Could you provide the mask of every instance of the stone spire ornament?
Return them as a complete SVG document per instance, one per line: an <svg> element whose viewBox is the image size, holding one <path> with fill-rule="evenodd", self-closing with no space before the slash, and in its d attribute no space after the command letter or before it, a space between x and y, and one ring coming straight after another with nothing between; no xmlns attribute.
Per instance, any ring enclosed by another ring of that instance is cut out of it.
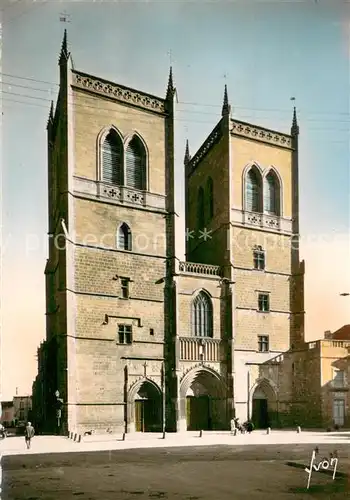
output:
<svg viewBox="0 0 350 500"><path fill-rule="evenodd" d="M186 166L190 162L191 158L189 150L189 143L187 138L186 143L185 153L184 160L184 165Z"/></svg>
<svg viewBox="0 0 350 500"><path fill-rule="evenodd" d="M54 104L52 100L51 103L49 115L47 124L47 128L48 128L53 124L54 114Z"/></svg>
<svg viewBox="0 0 350 500"><path fill-rule="evenodd" d="M223 117L231 114L231 107L228 100L228 95L227 86L225 83L224 93L224 97L222 109L222 115Z"/></svg>
<svg viewBox="0 0 350 500"><path fill-rule="evenodd" d="M173 98L173 97L175 93L175 88L173 83L173 79L172 66L170 66L170 68L168 82L166 97L166 99Z"/></svg>
<svg viewBox="0 0 350 500"><path fill-rule="evenodd" d="M60 55L59 62L60 65L66 63L69 57L68 47L67 40L67 30L65 29L62 43Z"/></svg>
<svg viewBox="0 0 350 500"><path fill-rule="evenodd" d="M294 136L299 134L299 128L297 120L296 107L294 106L293 114L293 118L291 130L291 135L293 135Z"/></svg>

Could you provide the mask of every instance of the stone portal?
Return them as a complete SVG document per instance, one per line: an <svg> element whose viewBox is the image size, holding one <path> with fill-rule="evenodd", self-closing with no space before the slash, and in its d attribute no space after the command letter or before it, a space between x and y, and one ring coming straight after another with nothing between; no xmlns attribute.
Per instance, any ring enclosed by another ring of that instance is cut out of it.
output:
<svg viewBox="0 0 350 500"><path fill-rule="evenodd" d="M162 394L160 388L154 383L148 380L144 380L132 391L129 397L129 430L139 432L162 432Z"/></svg>
<svg viewBox="0 0 350 500"><path fill-rule="evenodd" d="M274 391L271 386L267 381L262 381L256 388L253 393L252 402L252 420L256 428L265 429L272 426L276 423L276 397Z"/></svg>
<svg viewBox="0 0 350 500"><path fill-rule="evenodd" d="M227 404L224 385L219 375L204 368L194 370L188 373L182 382L180 388L180 430L187 430L191 431L198 430L218 430L227 428Z"/></svg>

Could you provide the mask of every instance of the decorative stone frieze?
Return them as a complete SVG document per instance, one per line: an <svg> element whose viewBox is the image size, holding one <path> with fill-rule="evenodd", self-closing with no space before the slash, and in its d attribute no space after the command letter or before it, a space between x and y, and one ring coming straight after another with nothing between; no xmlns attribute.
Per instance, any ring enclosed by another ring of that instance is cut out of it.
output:
<svg viewBox="0 0 350 500"><path fill-rule="evenodd" d="M232 120L231 123L231 135L237 135L260 141L265 142L286 148L291 149L292 145L290 136L252 125L243 122Z"/></svg>
<svg viewBox="0 0 350 500"><path fill-rule="evenodd" d="M97 78L93 76L73 71L72 74L72 85L85 90L116 99L117 100L149 110L154 112L163 113L165 112L164 100L144 93L139 91Z"/></svg>

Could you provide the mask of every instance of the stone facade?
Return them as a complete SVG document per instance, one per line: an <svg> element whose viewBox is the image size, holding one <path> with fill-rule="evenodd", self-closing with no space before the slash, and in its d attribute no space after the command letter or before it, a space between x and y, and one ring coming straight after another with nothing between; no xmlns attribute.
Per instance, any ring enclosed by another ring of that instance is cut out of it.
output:
<svg viewBox="0 0 350 500"><path fill-rule="evenodd" d="M49 256L46 268L47 296L47 337L41 358L47 369L40 368L36 386L41 388L47 421L54 421L55 399L53 395L57 389L64 402L61 432L129 432L140 430L228 429L230 420L235 414L243 420L255 418L260 427L278 421L280 394L287 414L293 390L274 381L278 370L272 360L303 342L303 265L299 263L298 194L298 129L295 115L290 136L232 120L225 91L222 118L192 159L187 148L185 158L186 219L187 235L186 262L181 262L176 254L176 234L174 151L175 90L171 72L165 99L109 82L73 69L64 37L60 59L60 91L55 111L51 109L48 126L49 215ZM113 133L122 151L124 182L106 182L104 145ZM137 189L128 183L129 146L136 140L143 152L144 170L143 189ZM252 170L261 176L258 206L251 208L247 197L256 196L255 187L246 185ZM120 233L124 242L130 237L130 246L121 248L119 244ZM268 196L274 212L264 210ZM263 255L263 267L255 260Z"/></svg>
<svg viewBox="0 0 350 500"><path fill-rule="evenodd" d="M31 412L32 408L32 396L13 396L14 419L17 422L26 423L30 417Z"/></svg>
<svg viewBox="0 0 350 500"><path fill-rule="evenodd" d="M267 362L259 367L261 377L270 379L275 387L278 395L278 410L279 424L287 426L299 425L305 428L318 428L349 427L350 423L349 416L349 393L350 368L348 355L350 344L349 339L338 340L331 337L306 343Z"/></svg>
<svg viewBox="0 0 350 500"><path fill-rule="evenodd" d="M276 368L265 370L264 365L273 359L303 343L304 335L304 310L303 287L304 265L299 259L298 167L298 128L295 115L290 136L240 122L231 119L229 110L225 113L225 102L222 120L205 142L211 147L203 156L201 149L187 164L187 188L188 198L187 213L188 227L196 229L197 209L197 197L201 187L205 190L209 177L212 179L214 198L213 216L202 221L212 237L209 242L200 237L189 239L187 253L189 261L219 264L224 270L224 277L230 282L231 290L227 313L232 314L229 336L233 343L231 369L234 376L234 412L242 421L252 417L255 396L269 400L270 423L278 424L277 413L288 413L293 396L292 388L282 390L283 395L278 393L280 384L274 381ZM267 176L271 171L275 174L279 188L278 210L272 215L265 212L262 199L258 213L247 210L247 174L253 166L261 176L263 186ZM263 249L265 264L263 270L254 268L253 254L256 247ZM258 310L260 294L268 295L269 304L268 311ZM268 337L268 347L266 352L259 352L258 336ZM278 411L278 402L282 397L282 410Z"/></svg>

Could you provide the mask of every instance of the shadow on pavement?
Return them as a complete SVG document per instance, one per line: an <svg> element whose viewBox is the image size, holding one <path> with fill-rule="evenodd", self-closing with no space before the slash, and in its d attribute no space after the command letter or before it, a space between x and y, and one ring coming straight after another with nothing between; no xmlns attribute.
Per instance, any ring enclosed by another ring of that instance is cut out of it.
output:
<svg viewBox="0 0 350 500"><path fill-rule="evenodd" d="M310 485L309 490L305 487L293 487L288 490L290 493L299 494L317 495L318 498L322 497L323 495L330 499L334 494L339 493L344 493L344 497L348 497L349 493L348 486L348 481L344 480L344 478L340 478L327 484Z"/></svg>

